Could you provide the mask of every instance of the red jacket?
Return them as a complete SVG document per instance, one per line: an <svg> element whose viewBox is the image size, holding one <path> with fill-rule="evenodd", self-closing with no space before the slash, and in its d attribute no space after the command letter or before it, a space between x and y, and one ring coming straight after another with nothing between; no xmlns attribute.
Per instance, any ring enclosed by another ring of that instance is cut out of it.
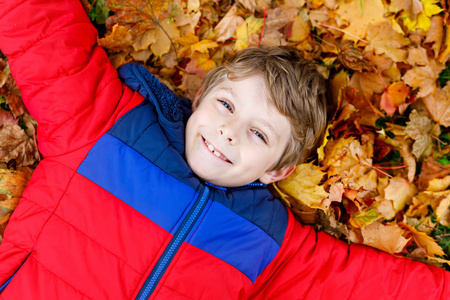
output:
<svg viewBox="0 0 450 300"><path fill-rule="evenodd" d="M450 294L450 272L406 259L397 258L364 246L347 244L298 223L289 212L260 187L224 190L209 186L195 178L183 160L183 145L178 136L183 129L183 120L166 114L160 102L171 94L160 97L161 86L145 74L132 67L122 75L135 92L122 82L103 50L96 46L97 33L86 16L78 0L36 0L22 1L0 0L0 48L9 58L10 67L29 110L39 123L38 136L40 150L45 158L38 166L6 230L0 249L0 299L133 299L142 295L161 299L447 299Z"/></svg>

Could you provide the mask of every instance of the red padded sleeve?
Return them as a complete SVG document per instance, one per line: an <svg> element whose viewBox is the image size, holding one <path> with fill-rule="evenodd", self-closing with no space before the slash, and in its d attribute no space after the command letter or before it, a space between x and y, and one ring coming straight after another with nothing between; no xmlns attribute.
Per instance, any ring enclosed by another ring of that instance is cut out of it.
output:
<svg viewBox="0 0 450 300"><path fill-rule="evenodd" d="M44 156L60 155L81 147L97 139L110 127L133 93L123 86L104 51L96 45L97 33L78 0L30 0L26 1L0 0L0 49L9 59L10 69L22 93L24 101L31 114L37 119L39 147Z"/></svg>
<svg viewBox="0 0 450 300"><path fill-rule="evenodd" d="M301 225L291 216L286 236L279 253L275 259L266 269L256 281L251 299L399 299L444 299L450 295L450 272L409 259L394 256L363 245L353 244L349 245L323 232L316 233L311 227Z"/></svg>

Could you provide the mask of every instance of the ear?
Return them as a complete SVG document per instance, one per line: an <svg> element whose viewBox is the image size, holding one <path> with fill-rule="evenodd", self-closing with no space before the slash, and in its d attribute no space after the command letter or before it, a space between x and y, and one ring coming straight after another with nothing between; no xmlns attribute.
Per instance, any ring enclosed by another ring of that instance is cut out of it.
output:
<svg viewBox="0 0 450 300"><path fill-rule="evenodd" d="M281 180L287 177L294 172L296 166L288 165L281 168L281 169L269 171L267 172L259 178L260 183L268 184Z"/></svg>
<svg viewBox="0 0 450 300"><path fill-rule="evenodd" d="M200 88L196 95L194 100L192 104L192 111L196 111L194 110L196 109L198 104L198 100L203 88Z"/></svg>

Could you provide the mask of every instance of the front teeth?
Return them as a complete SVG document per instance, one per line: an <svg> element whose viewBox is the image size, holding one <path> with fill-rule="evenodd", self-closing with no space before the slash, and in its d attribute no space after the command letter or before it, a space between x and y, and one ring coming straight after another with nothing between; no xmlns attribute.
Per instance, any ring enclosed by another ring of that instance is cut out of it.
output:
<svg viewBox="0 0 450 300"><path fill-rule="evenodd" d="M222 156L219 152L215 150L213 146L210 144L208 144L208 149L216 156L220 158L223 158L220 156Z"/></svg>

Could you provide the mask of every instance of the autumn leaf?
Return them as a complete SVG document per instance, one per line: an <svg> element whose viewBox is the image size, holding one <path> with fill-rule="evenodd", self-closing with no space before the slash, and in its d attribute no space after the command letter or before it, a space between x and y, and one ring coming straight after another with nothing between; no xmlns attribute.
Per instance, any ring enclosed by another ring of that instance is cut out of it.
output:
<svg viewBox="0 0 450 300"><path fill-rule="evenodd" d="M386 224L382 224L378 222L374 222L361 229L361 233L363 237L363 243L379 249L392 254L402 252L409 240L403 237L405 231L395 223Z"/></svg>
<svg viewBox="0 0 450 300"><path fill-rule="evenodd" d="M416 194L417 190L414 184L410 183L405 179L400 177L396 177L390 179L388 184L386 188L384 188L384 198L392 201L395 212L402 211L405 205L411 203L412 197Z"/></svg>
<svg viewBox="0 0 450 300"><path fill-rule="evenodd" d="M98 45L102 47L107 49L111 52L119 52L124 50L133 43L132 36L127 27L116 24L112 27L112 33L107 36L98 40Z"/></svg>
<svg viewBox="0 0 450 300"><path fill-rule="evenodd" d="M299 42L303 41L309 36L310 32L310 27L308 23L304 21L302 17L300 16L295 16L292 25L291 33L289 37L289 40L295 42Z"/></svg>
<svg viewBox="0 0 450 300"><path fill-rule="evenodd" d="M427 32L431 25L431 21L430 18L435 15L441 12L443 10L437 4L440 0L421 0L423 6L423 10L415 19L415 16L410 14L409 12L405 11L401 14L401 18L403 18L403 22L405 26L407 26L410 30L414 31L418 29L421 29Z"/></svg>
<svg viewBox="0 0 450 300"><path fill-rule="evenodd" d="M439 63L432 59L428 59L426 65L414 67L406 72L402 78L405 82L405 83L414 88L419 88L419 92L417 94L418 97L425 97L431 95L436 92L437 88L436 81L438 78L440 72L445 68Z"/></svg>
<svg viewBox="0 0 450 300"><path fill-rule="evenodd" d="M295 170L291 175L275 184L275 186L282 196L289 196L301 203L309 207L318 208L322 208L321 203L329 194L324 190L323 186L319 185L325 174L316 166L310 163L306 163L297 166ZM293 204L294 208L297 205Z"/></svg>
<svg viewBox="0 0 450 300"><path fill-rule="evenodd" d="M348 40L344 40L342 44L339 47L339 53L338 58L342 65L350 69L360 72L362 72L370 69L369 65L365 61L361 51L355 47L352 41Z"/></svg>
<svg viewBox="0 0 450 300"><path fill-rule="evenodd" d="M235 34L237 27L244 23L244 19L240 16L237 13L237 6L236 4L232 6L232 7L215 27L216 37L217 41L223 41L227 39L235 36Z"/></svg>
<svg viewBox="0 0 450 300"><path fill-rule="evenodd" d="M16 170L0 169L0 238L3 234L4 227L9 219L9 217L18 204L23 192L27 184L30 179L33 172L32 169L26 167L24 168L19 168Z"/></svg>
<svg viewBox="0 0 450 300"><path fill-rule="evenodd" d="M418 159L423 156L428 156L431 152L433 146L432 141L431 135L433 134L440 135L431 131L434 129L439 129L439 127L435 127L434 124L427 116L421 115L414 109L410 115L410 120L407 124L405 129L405 133L413 139L415 140L412 152L416 157Z"/></svg>
<svg viewBox="0 0 450 300"><path fill-rule="evenodd" d="M344 28L345 34L344 38L351 40L364 39L366 36L367 29L370 24L375 24L384 21L384 6L380 0L352 0L352 1L340 3L338 10L336 12L341 18L349 22L349 27Z"/></svg>
<svg viewBox="0 0 450 300"><path fill-rule="evenodd" d="M376 54L384 54L391 59L396 62L406 61L405 60L407 56L407 51L402 47L408 46L410 42L408 38L405 37L401 34L392 29L392 25L388 22L384 22L374 25L369 25L367 32L367 39L369 40L369 44L364 51L370 51L374 50Z"/></svg>
<svg viewBox="0 0 450 300"><path fill-rule="evenodd" d="M133 39L149 29L154 29L157 25L158 22L167 17L169 9L169 4L174 4L174 2L161 1L157 0L146 1L140 0L106 0L106 7L115 12L115 14L107 20L107 24L115 24L126 27ZM174 6L170 9L176 9Z"/></svg>
<svg viewBox="0 0 450 300"><path fill-rule="evenodd" d="M209 54L202 53L198 52L194 52L192 55L190 62L186 65L186 71L190 73L194 73L198 75L200 79L203 79L209 71L213 69L216 65L214 61L209 57Z"/></svg>
<svg viewBox="0 0 450 300"><path fill-rule="evenodd" d="M422 232L417 231L415 228L409 225L402 222L399 222L399 226L403 229L407 231L407 236L412 238L426 254L428 256L432 257L437 255L438 256L444 256L445 254L442 249L436 242L433 238L430 237L426 234Z"/></svg>
<svg viewBox="0 0 450 300"><path fill-rule="evenodd" d="M405 104L406 100L410 93L410 88L402 81L397 81L399 82L392 83L383 94L381 98L380 107L384 109L388 115L393 115L401 105Z"/></svg>
<svg viewBox="0 0 450 300"><path fill-rule="evenodd" d="M6 123L0 130L0 143L2 146L0 149L0 161L5 163L11 160L15 160L18 166L27 166L32 164L36 161L39 160L39 156L34 140L29 137L25 134L24 130L17 125L12 123Z"/></svg>
<svg viewBox="0 0 450 300"><path fill-rule="evenodd" d="M263 19L261 18L256 18L253 16L249 16L251 17L246 18L245 22L238 26L236 30L236 36L237 38L235 46L235 50L238 51L242 49L247 48L251 45L249 41L253 35L257 33L261 28L263 24ZM252 45L255 46L257 45Z"/></svg>
<svg viewBox="0 0 450 300"><path fill-rule="evenodd" d="M424 103L427 108L430 115L435 122L446 127L450 126L450 82L448 82L446 86L442 88L437 89L436 93L428 96L423 99Z"/></svg>
<svg viewBox="0 0 450 300"><path fill-rule="evenodd" d="M158 42L152 44L150 48L154 54L158 57L162 56L163 54L168 53L172 44L172 39L177 38L181 35L175 23L173 22L162 22L161 26L157 27L155 30L155 38Z"/></svg>
<svg viewBox="0 0 450 300"><path fill-rule="evenodd" d="M382 217L382 216L378 211L379 202L375 202L373 205L351 216L349 221L351 225L357 228L364 228L368 225L376 221Z"/></svg>

